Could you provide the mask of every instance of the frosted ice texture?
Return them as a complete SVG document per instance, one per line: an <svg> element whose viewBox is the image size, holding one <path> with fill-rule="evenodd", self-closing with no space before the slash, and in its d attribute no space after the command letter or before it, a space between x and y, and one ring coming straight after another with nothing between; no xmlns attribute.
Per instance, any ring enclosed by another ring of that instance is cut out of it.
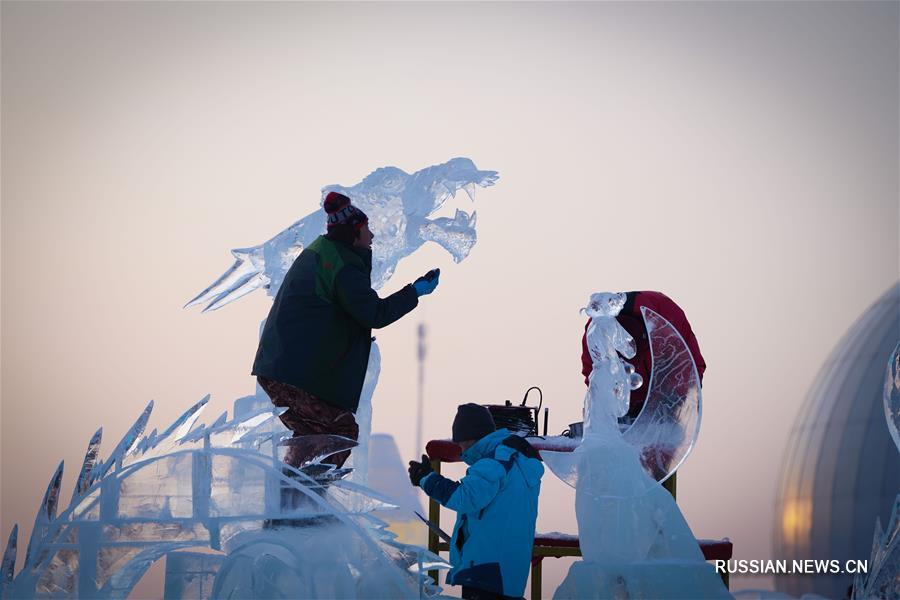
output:
<svg viewBox="0 0 900 600"><path fill-rule="evenodd" d="M876 598L890 600L900 600L900 494L898 492L886 530L882 528L880 519L876 518L872 552L868 563L869 569L867 574L857 573L853 585L853 600ZM883 399L887 424L899 452L900 450L900 436L897 431L900 424L900 342L898 342L887 364Z"/></svg>
<svg viewBox="0 0 900 600"><path fill-rule="evenodd" d="M867 600L873 598L885 600L900 600L900 493L895 500L887 529L883 531L880 519L876 518L872 552L868 564L868 574L858 573L854 578L852 600Z"/></svg>
<svg viewBox="0 0 900 600"><path fill-rule="evenodd" d="M424 549L403 544L368 512L392 508L391 500L355 483L337 480L323 486L334 467L314 461L295 470L282 464L286 433L277 418L279 409L257 412L206 427L195 422L207 399L193 406L162 434L136 437L150 416L146 409L106 461L89 470L91 484L81 492L75 490L68 508L56 516L63 465L54 472L37 514L24 565L14 577L19 528L13 527L0 567L0 597L42 597L124 598L154 561L180 549L206 546L219 560L176 556L166 588L168 598L178 589L190 597L208 598L217 590L218 597L267 598L296 594L296 590L310 590L322 597L360 597L370 593L382 597L418 597L420 589L430 595L438 592L418 563L449 568L447 563ZM331 435L330 446L318 459L355 445L355 441ZM95 457L99 447L99 431L90 441L87 455ZM292 495L302 501L285 503Z"/></svg>
<svg viewBox="0 0 900 600"><path fill-rule="evenodd" d="M359 484L366 485L368 478L369 441L371 434L372 410L372 400L379 376L381 367L381 354L377 342L373 342L371 347L369 360L358 407L355 416L359 428L358 439L358 448L352 453L348 465L354 469L349 478Z"/></svg>
<svg viewBox="0 0 900 600"><path fill-rule="evenodd" d="M586 399L584 421L584 429L586 433L591 432L598 433L610 423L618 427L616 419L628 412L630 391L640 385L640 376L632 377L635 373L632 366L629 370L625 362L619 359L619 353L626 358L633 358L636 352L634 339L614 318L621 311L626 301L626 294L594 293L591 297L587 307L581 310L591 318L586 335L588 349L593 362L602 371L592 376L590 385L609 386L613 390L614 402L606 403L603 394L587 394ZM593 398L603 398L605 402L594 402Z"/></svg>
<svg viewBox="0 0 900 600"><path fill-rule="evenodd" d="M576 488L576 514L583 560L575 563L555 593L555 598L677 598L715 598L730 597L712 567L705 562L696 540L670 494L644 468L639 450L625 440L616 419L627 411L630 392L636 381L630 380L625 363L617 355L634 356L633 340L615 319L624 304L624 294L594 294L586 310L591 319L586 339L594 363L585 402L585 428L581 445L572 452L542 452L545 461L555 473L562 473Z"/></svg>

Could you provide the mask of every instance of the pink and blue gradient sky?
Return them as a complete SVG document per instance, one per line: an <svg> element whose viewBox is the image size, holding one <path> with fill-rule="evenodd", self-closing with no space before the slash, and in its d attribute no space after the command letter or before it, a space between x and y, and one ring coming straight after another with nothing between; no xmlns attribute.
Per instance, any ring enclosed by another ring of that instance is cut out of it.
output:
<svg viewBox="0 0 900 600"><path fill-rule="evenodd" d="M584 388L579 372L580 308L593 290L657 289L668 293L686 309L708 363L701 438L679 477L679 504L698 537L731 537L737 558L769 558L777 475L791 422L826 355L859 314L898 278L898 3L825 3L42 3L2 2L2 540L17 521L26 540L37 504L58 461L65 458L64 503L90 435L102 424L108 450L151 398L157 401L151 427L164 425L208 392L214 416L254 389L249 370L270 300L260 291L209 315L180 308L232 263L228 249L258 244L316 207L323 184L352 185L378 166L393 165L409 172L462 155L502 176L497 186L478 192L478 243L467 261L455 266L445 252L430 245L402 263L384 291L391 292L433 266L442 267L442 284L412 315L378 333L384 366L375 401L373 430L394 434L403 456L418 456L414 443L416 325L424 319L430 330L425 439L446 436L457 403L517 400L530 384L543 387L553 432L579 419ZM547 474L538 528L574 532L573 492ZM564 561L547 562L544 592L550 593L566 571Z"/></svg>

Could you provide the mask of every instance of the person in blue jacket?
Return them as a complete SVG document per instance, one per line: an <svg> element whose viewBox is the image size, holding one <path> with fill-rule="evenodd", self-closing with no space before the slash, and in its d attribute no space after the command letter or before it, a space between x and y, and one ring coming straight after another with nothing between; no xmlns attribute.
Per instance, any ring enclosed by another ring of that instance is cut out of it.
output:
<svg viewBox="0 0 900 600"><path fill-rule="evenodd" d="M426 455L421 462L409 461L410 482L444 506L458 513L450 545L450 560L452 568L447 577L447 583L462 586L462 598L470 600L487 600L523 597L532 556L541 479L544 471L539 454L524 438L512 434L506 429L497 429L488 408L470 403L459 406L452 428L452 438L462 449L461 459L470 466L461 481L453 481L434 472Z"/></svg>

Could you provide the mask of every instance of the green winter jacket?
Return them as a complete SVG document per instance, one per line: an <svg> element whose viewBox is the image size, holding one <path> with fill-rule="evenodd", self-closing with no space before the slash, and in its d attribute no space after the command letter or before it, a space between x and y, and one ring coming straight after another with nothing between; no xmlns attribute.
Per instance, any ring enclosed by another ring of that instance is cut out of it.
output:
<svg viewBox="0 0 900 600"><path fill-rule="evenodd" d="M360 249L320 236L302 252L289 269L277 294L262 332L252 374L296 386L333 405L356 412L368 362L372 340L371 329L385 327L417 307L418 296L411 284L382 300L371 287L372 254L370 250Z"/></svg>

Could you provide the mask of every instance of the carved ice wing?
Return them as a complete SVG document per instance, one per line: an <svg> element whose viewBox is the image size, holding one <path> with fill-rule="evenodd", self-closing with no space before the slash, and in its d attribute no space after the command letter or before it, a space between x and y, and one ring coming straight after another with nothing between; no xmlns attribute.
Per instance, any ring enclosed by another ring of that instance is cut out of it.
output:
<svg viewBox="0 0 900 600"><path fill-rule="evenodd" d="M42 502L37 513L27 549L24 569L33 564L37 553L47 532L48 525L56 516L60 488L64 465L64 461L61 461L49 483Z"/></svg>
<svg viewBox="0 0 900 600"><path fill-rule="evenodd" d="M232 254L236 259L235 263L211 285L186 304L185 308L208 301L202 312L214 310L268 283L264 275L265 267L263 259L263 246L258 246L253 248L239 249L232 249Z"/></svg>
<svg viewBox="0 0 900 600"><path fill-rule="evenodd" d="M69 506L73 506L83 493L90 487L91 479L91 474L98 461L100 445L102 437L102 426L95 433L89 442L82 466L77 479L71 501Z"/></svg>
<svg viewBox="0 0 900 600"><path fill-rule="evenodd" d="M134 448L145 428L155 403L151 400L139 417L112 452L110 456L96 472L91 477L92 483L101 479L108 473L113 466Z"/></svg>
<svg viewBox="0 0 900 600"><path fill-rule="evenodd" d="M192 406L174 421L162 434L152 437L151 444L142 451L133 453L123 460L123 466L165 454L174 450L177 445L188 433L195 424L209 401L211 395L207 395Z"/></svg>
<svg viewBox="0 0 900 600"><path fill-rule="evenodd" d="M318 209L293 224L262 244L247 248L235 249L231 251L236 260L232 266L214 282L183 307L187 308L198 304L207 303L202 312L215 310L261 287L277 290L292 262L300 252L325 230L325 213Z"/></svg>
<svg viewBox="0 0 900 600"><path fill-rule="evenodd" d="M5 597L5 593L12 583L17 553L18 524L15 524L8 539L8 542L0 566L0 598Z"/></svg>

